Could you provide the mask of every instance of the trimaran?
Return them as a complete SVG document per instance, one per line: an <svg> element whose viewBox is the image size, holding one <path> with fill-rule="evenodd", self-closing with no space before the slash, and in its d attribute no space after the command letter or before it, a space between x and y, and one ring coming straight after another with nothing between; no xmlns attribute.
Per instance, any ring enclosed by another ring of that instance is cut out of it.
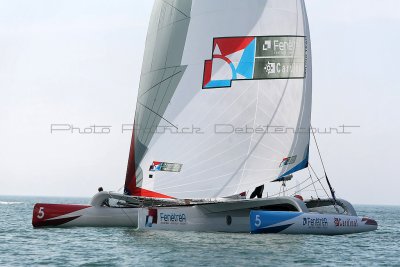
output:
<svg viewBox="0 0 400 267"><path fill-rule="evenodd" d="M148 31L136 108L124 193L99 192L92 199L90 205L49 204L39 203L34 206L32 223L34 227L111 226L150 230L205 231L304 234L343 234L377 230L377 221L364 217L359 217L351 204L345 200L336 198L333 190L328 198L312 198L304 200L298 190L289 194L286 185L296 172L309 167L310 128L312 89L312 67L310 35L304 0L155 0ZM282 190L278 196L268 193L279 184ZM315 176L312 185L322 180ZM262 198L264 183L266 190Z"/></svg>

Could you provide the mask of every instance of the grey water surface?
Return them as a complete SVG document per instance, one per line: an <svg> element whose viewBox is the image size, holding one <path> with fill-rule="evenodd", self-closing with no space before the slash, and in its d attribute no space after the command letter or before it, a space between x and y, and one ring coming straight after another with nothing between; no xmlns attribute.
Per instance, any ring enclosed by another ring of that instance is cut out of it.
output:
<svg viewBox="0 0 400 267"><path fill-rule="evenodd" d="M0 266L35 266L39 265L60 266L400 266L400 206L355 206L359 215L367 215L377 220L380 227L375 232L338 236L290 235L263 235L216 233L158 231L137 231L127 228L56 228L34 229L31 224L32 211L34 203L69 203L86 204L90 199L0 196Z"/></svg>

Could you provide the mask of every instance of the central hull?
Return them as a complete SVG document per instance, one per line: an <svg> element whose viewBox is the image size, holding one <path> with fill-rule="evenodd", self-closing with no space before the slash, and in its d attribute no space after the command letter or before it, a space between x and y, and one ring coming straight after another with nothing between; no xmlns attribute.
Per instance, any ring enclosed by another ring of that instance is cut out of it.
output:
<svg viewBox="0 0 400 267"><path fill-rule="evenodd" d="M37 203L34 208L32 223L34 227L129 227L133 229L214 232L253 233L313 234L330 235L347 234L377 230L377 222L371 219L353 215L333 214L324 214L299 210L299 208L307 209L303 203L293 198L284 198L282 199L271 199L241 200L226 202L172 206L165 207L157 206L124 208L120 207L112 207ZM276 209L278 206L287 210L264 210L268 209ZM294 210L288 210L290 206ZM294 206L297 202L298 207Z"/></svg>

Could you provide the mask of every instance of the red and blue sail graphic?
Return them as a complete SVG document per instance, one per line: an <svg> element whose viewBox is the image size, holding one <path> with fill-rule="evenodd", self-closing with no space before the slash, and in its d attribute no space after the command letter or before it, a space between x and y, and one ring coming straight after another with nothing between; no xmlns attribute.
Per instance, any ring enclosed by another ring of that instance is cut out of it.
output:
<svg viewBox="0 0 400 267"><path fill-rule="evenodd" d="M268 79L303 79L305 76L305 42L303 36L259 36L257 37L230 37L216 38L213 40L212 55L212 59L205 61L202 89L206 89L226 87L231 87L232 81L239 80L251 80L255 79L259 80Z"/></svg>
<svg viewBox="0 0 400 267"><path fill-rule="evenodd" d="M211 88L230 87L233 80L242 80L253 79L254 66L255 62L256 42L256 37L225 37L223 38L215 38L213 42L213 51L211 60L206 60L205 63L203 81L203 88L206 89Z"/></svg>
<svg viewBox="0 0 400 267"><path fill-rule="evenodd" d="M162 163L163 162L153 161L152 165L150 166L149 171L161 171L161 167Z"/></svg>

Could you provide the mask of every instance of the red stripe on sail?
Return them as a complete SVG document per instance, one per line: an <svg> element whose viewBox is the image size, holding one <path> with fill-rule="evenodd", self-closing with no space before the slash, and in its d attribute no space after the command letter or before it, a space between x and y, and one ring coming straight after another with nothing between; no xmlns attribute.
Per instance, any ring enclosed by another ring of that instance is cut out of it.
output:
<svg viewBox="0 0 400 267"><path fill-rule="evenodd" d="M134 141L135 143L134 128L133 126L132 132L131 143L129 157L128 161L127 170L124 188L124 193L128 195L132 195L136 188L136 175L135 158Z"/></svg>
<svg viewBox="0 0 400 267"><path fill-rule="evenodd" d="M205 61L204 70L203 83L203 87L204 87L211 81L212 67L212 60L207 60Z"/></svg>
<svg viewBox="0 0 400 267"><path fill-rule="evenodd" d="M246 48L255 38L255 37L230 37L226 38L218 38L214 39L214 50L217 44L219 48L222 56L226 56Z"/></svg>
<svg viewBox="0 0 400 267"><path fill-rule="evenodd" d="M126 176L124 193L127 195L158 198L173 198L173 197L141 188L136 186L136 177L135 148L135 144L134 128L133 126L132 132L132 136L129 156Z"/></svg>
<svg viewBox="0 0 400 267"><path fill-rule="evenodd" d="M156 192L141 188L137 187L133 190L133 195L136 196L150 197L155 198L164 198L173 199L173 197Z"/></svg>

